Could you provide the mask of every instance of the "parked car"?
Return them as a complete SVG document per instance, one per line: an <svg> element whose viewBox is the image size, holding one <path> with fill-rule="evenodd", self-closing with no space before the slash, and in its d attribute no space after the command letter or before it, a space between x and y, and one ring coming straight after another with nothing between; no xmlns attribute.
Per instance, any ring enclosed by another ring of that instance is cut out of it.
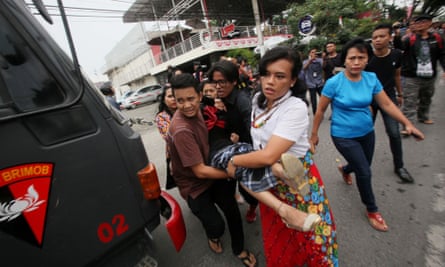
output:
<svg viewBox="0 0 445 267"><path fill-rule="evenodd" d="M123 101L121 105L121 109L132 109L137 107L143 104L153 102L160 101L161 94L163 89L162 85L156 84L158 85L153 85L147 86L137 90Z"/></svg>
<svg viewBox="0 0 445 267"><path fill-rule="evenodd" d="M116 101L120 106L125 100L126 99L134 93L133 91L129 91L125 92L121 97L119 97Z"/></svg>
<svg viewBox="0 0 445 267"><path fill-rule="evenodd" d="M235 38L239 38L241 35L241 34L240 30L236 29L234 31L230 32L227 34L227 38L231 39Z"/></svg>

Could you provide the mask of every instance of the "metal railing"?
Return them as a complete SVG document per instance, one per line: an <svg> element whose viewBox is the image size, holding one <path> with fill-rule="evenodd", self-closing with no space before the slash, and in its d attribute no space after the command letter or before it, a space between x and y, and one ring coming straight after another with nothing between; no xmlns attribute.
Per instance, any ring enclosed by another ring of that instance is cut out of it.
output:
<svg viewBox="0 0 445 267"><path fill-rule="evenodd" d="M158 65L169 61L176 57L180 56L204 45L203 42L224 40L229 39L244 38L248 38L257 37L256 30L256 26L240 26L235 28L234 34L226 37L221 37L220 31L218 27L211 29L213 33L209 40L209 34L208 30L203 30L193 35L189 38L184 40L184 41L166 49L166 50L158 54L154 55L156 64ZM262 27L263 36L271 36L281 34L289 34L287 25L267 25Z"/></svg>

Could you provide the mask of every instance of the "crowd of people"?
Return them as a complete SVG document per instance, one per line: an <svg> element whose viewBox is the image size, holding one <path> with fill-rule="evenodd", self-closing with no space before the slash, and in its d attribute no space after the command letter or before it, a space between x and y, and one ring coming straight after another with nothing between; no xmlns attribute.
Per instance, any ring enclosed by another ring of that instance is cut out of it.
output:
<svg viewBox="0 0 445 267"><path fill-rule="evenodd" d="M331 109L330 134L333 143L346 162L337 168L346 185L356 184L370 224L376 230L384 232L390 230L378 208L373 191L371 168L375 144L374 124L379 111L382 116L393 158L394 173L405 183L413 183L414 179L404 166L401 134L414 136L419 141L426 137L415 125L416 121L429 125L434 123L429 114L438 61L445 70L445 57L444 40L428 30L432 21L430 16L420 14L410 22L410 33L398 40L396 24L379 24L373 29L371 44L361 38L355 38L343 45L341 52L336 50L336 42L327 42L324 53L312 47L306 60L292 48L279 46L269 50L260 58L257 76L229 60L222 59L211 66L205 74L197 66L191 74L169 70L169 86L165 88L156 118L157 127L166 142L167 190L176 186L191 211L202 224L210 250L217 254L223 253L221 238L227 225L231 240L231 250L244 266L257 266L257 260L244 241L243 223L236 196L238 190L249 206L246 216L247 223L255 222L258 206L260 210L264 253L267 266L338 266L338 250L336 226L325 186L312 156L319 142L318 131L329 105ZM310 121L309 105L313 115L312 129ZM250 85L257 84L253 94ZM310 101L305 100L309 90Z"/></svg>

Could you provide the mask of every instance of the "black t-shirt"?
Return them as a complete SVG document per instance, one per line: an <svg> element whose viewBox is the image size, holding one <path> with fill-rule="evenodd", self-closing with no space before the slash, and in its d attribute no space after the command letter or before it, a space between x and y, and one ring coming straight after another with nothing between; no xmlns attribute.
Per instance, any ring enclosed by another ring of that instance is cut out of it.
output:
<svg viewBox="0 0 445 267"><path fill-rule="evenodd" d="M376 73L377 77L383 86L384 89L388 96L395 96L396 91L395 90L395 73L397 69L401 67L402 54L401 50L397 49L392 49L390 53L387 56L383 57L372 56L367 65L365 70Z"/></svg>
<svg viewBox="0 0 445 267"><path fill-rule="evenodd" d="M335 67L340 67L342 66L341 61L340 54L336 53L338 54L334 57L331 57L327 56L323 59L324 61L324 65L323 69L325 76L325 81L335 75L334 74L333 72Z"/></svg>
<svg viewBox="0 0 445 267"><path fill-rule="evenodd" d="M230 95L223 99L227 112L226 115L227 126L227 130L232 133L233 132L238 134L240 142L252 143L250 132L251 121L250 118L252 109L251 104L251 99L249 95L243 90L238 89L234 88Z"/></svg>
<svg viewBox="0 0 445 267"><path fill-rule="evenodd" d="M232 144L230 137L231 134L226 127L227 127L226 116L226 112L222 110L218 110L215 106L214 100L204 96L201 103L201 111L208 130L209 140L209 150L210 148L209 157L210 161L216 153L221 149L227 146Z"/></svg>

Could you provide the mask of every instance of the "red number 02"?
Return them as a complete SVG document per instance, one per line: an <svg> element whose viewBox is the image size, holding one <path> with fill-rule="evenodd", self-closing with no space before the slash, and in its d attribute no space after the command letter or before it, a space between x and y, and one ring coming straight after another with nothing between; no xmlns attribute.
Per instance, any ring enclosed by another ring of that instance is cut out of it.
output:
<svg viewBox="0 0 445 267"><path fill-rule="evenodd" d="M118 214L113 217L111 224L107 222L101 223L98 228L97 230L97 234L100 241L104 243L108 243L112 241L115 235L119 236L126 232L129 228L128 224L125 223L125 216L122 214Z"/></svg>

